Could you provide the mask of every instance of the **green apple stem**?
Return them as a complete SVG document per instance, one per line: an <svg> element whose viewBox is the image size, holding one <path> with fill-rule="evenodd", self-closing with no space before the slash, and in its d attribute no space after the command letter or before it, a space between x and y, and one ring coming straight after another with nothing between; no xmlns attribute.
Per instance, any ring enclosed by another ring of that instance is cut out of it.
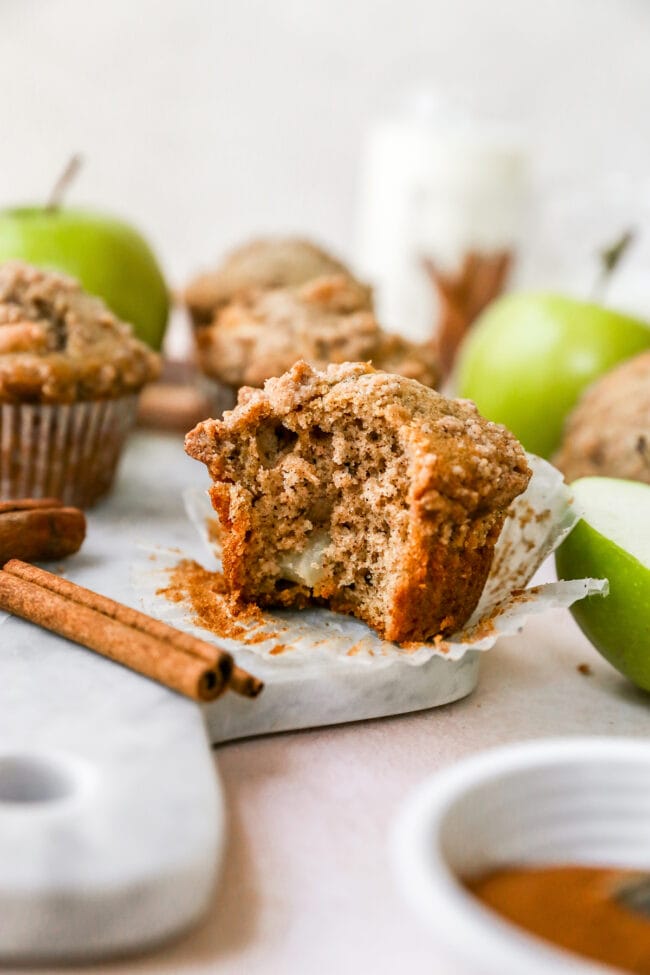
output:
<svg viewBox="0 0 650 975"><path fill-rule="evenodd" d="M60 209L61 204L69 186L76 176L82 164L82 158L80 154L74 154L69 160L56 182L51 192L45 207L46 211L52 213Z"/></svg>
<svg viewBox="0 0 650 975"><path fill-rule="evenodd" d="M610 245L599 252L600 268L593 290L592 298L596 301L601 301L612 276L620 265L625 255L636 239L637 233L635 229L631 228L622 233L619 238Z"/></svg>

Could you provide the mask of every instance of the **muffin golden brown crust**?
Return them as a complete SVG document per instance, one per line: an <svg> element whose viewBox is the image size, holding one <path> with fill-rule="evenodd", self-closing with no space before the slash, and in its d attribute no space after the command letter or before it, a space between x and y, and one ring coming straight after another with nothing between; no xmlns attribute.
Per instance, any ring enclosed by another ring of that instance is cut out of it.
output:
<svg viewBox="0 0 650 975"><path fill-rule="evenodd" d="M266 238L253 241L231 252L215 271L202 274L192 281L185 291L185 300L196 325L209 324L213 319L214 313L227 304L252 290L258 290L299 285L319 276L334 274L342 274L352 277L347 268L330 254L308 241L298 238ZM371 290L361 284L365 295L365 307L371 308Z"/></svg>
<svg viewBox="0 0 650 975"><path fill-rule="evenodd" d="M113 399L136 391L159 374L158 357L145 345L134 337L130 326L118 320L100 299L86 294L76 280L14 261L0 265L0 403L67 403L82 400Z"/></svg>
<svg viewBox="0 0 650 975"><path fill-rule="evenodd" d="M650 483L650 351L632 358L604 376L589 388L568 419L563 442L554 462L570 481L585 476L601 476L630 479Z"/></svg>
<svg viewBox="0 0 650 975"><path fill-rule="evenodd" d="M318 372L301 362L280 378L267 381L263 390L243 389L238 406L219 420L204 421L186 437L186 452L206 464L213 482L211 496L222 526L224 574L231 589L245 599L266 606L304 606L314 602L359 617L389 640L415 641L454 631L466 623L479 599L492 559L494 547L511 501L526 488L530 475L523 449L506 429L483 419L472 403L448 399L412 380L376 371L364 364L346 364Z"/></svg>
<svg viewBox="0 0 650 975"><path fill-rule="evenodd" d="M300 358L316 368L325 368L328 364L355 361L372 361L374 365L387 371L402 373L432 386L437 378L434 352L430 346L420 346L384 332L367 306L365 288L344 275L318 277L298 287L249 292L248 296L230 304L219 313L212 325L197 330L197 341L201 366L208 375L231 386L262 386L267 379L283 374Z"/></svg>

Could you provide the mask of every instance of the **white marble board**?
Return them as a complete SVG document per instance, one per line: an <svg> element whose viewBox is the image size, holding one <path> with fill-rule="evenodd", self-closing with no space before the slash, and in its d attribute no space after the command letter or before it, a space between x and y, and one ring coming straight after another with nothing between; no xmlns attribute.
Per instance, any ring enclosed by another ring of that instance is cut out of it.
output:
<svg viewBox="0 0 650 975"><path fill-rule="evenodd" d="M405 667L396 697L394 664L357 683L337 670L328 681L300 681L295 675L275 681L262 661L257 669L268 685L255 703L229 693L202 712L195 704L150 681L23 621L7 618L0 630L0 962L57 961L93 958L139 950L171 936L197 920L209 903L225 833L219 782L214 773L204 717L214 743L253 734L395 713L446 703L472 691L478 676L478 653L454 663L436 657L421 668ZM114 494L89 514L89 533L81 552L65 563L68 578L127 603L139 605L131 583L131 568L144 549L174 546L201 559L201 544L188 523L181 497L184 486L206 484L204 468L184 456L180 437L136 435L129 445Z"/></svg>

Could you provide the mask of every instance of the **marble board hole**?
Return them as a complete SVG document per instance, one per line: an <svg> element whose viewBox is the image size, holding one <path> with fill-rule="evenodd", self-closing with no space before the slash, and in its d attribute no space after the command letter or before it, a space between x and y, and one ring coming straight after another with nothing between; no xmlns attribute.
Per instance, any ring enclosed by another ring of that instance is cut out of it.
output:
<svg viewBox="0 0 650 975"><path fill-rule="evenodd" d="M70 797L76 792L79 786L78 777L69 765L58 756L31 754L0 755L0 809L4 805L48 803Z"/></svg>

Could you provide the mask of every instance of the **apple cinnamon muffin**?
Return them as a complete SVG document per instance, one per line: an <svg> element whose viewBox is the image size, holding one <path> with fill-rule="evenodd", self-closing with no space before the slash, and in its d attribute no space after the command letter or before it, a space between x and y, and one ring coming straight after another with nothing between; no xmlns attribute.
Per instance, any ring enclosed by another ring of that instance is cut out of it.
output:
<svg viewBox="0 0 650 975"><path fill-rule="evenodd" d="M135 338L130 326L118 320L99 299L86 293L75 280L13 260L0 266L0 497L53 496L80 506L90 505L110 487L124 439L135 418L137 396L143 385L158 374L158 358L146 345Z"/></svg>
<svg viewBox="0 0 650 975"><path fill-rule="evenodd" d="M252 241L231 252L216 270L199 275L186 288L184 298L194 323L198 326L210 324L219 309L250 291L299 285L322 275L342 274L353 279L352 273L341 262L321 248L306 240L298 238L271 237ZM372 304L370 288L358 285L363 288L366 307L370 308Z"/></svg>
<svg viewBox="0 0 650 975"><path fill-rule="evenodd" d="M530 475L523 448L506 429L482 418L471 402L449 399L411 379L378 371L362 363L331 366L320 372L301 361L281 377L269 380L261 390L243 389L237 407L219 420L206 420L186 436L186 453L206 464L212 480L211 497L221 523L224 575L232 592L261 606L303 607L313 602L360 618L390 641L420 641L455 631L468 620L480 597L509 505L526 488Z"/></svg>
<svg viewBox="0 0 650 975"><path fill-rule="evenodd" d="M562 444L553 461L569 482L584 476L601 476L627 479L650 483L650 351L631 358L603 376L588 388L567 420Z"/></svg>
<svg viewBox="0 0 650 975"><path fill-rule="evenodd" d="M353 361L372 361L377 367L393 372L401 372L428 385L434 385L437 379L436 357L432 345L420 345L387 333L380 327L367 304L365 288L343 274L317 277L303 285L251 292L220 310L212 325L197 329L197 342L200 364L205 373L220 382L235 388L247 385L260 387L268 379L286 372L298 359L306 361L316 368L324 368L330 363Z"/></svg>

